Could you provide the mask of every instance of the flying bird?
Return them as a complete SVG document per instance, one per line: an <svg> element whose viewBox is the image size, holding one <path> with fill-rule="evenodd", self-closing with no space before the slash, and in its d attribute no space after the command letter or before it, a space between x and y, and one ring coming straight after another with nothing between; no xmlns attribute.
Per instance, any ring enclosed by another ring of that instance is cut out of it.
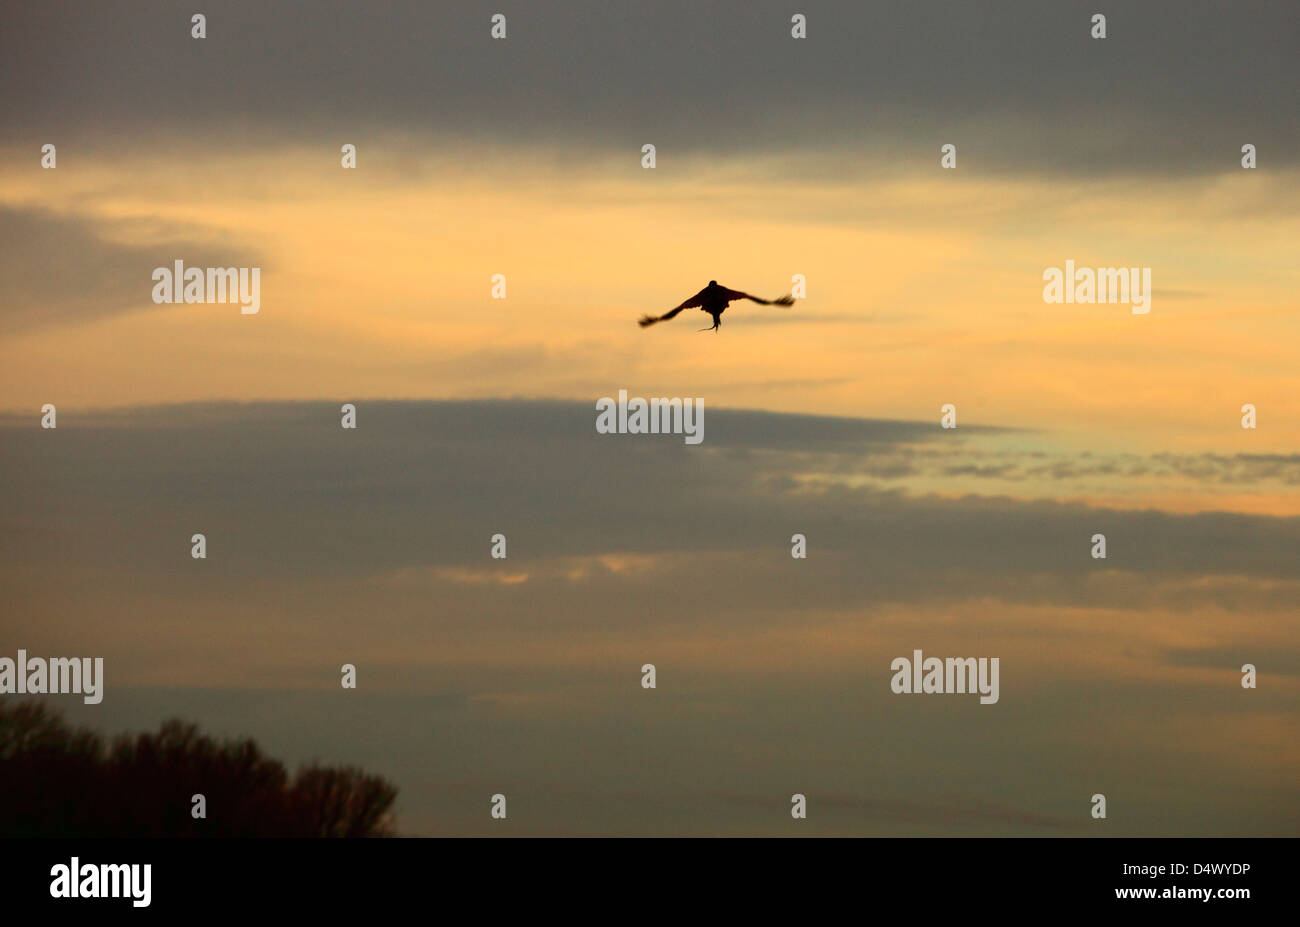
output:
<svg viewBox="0 0 1300 927"><path fill-rule="evenodd" d="M657 316L643 315L637 324L643 327L671 319L685 309L697 307L712 316L714 325L699 331L716 330L720 327L720 318L730 302L746 299L762 305L790 306L795 301L791 295L784 296L774 300L767 300L721 286L715 281L710 281L708 286L673 309L663 315Z"/></svg>

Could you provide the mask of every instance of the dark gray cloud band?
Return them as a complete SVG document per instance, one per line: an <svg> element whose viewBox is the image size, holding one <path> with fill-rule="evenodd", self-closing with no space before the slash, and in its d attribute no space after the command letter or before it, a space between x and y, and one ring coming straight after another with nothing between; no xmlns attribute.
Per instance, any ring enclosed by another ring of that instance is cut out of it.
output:
<svg viewBox="0 0 1300 927"><path fill-rule="evenodd" d="M231 575L261 581L371 576L409 568L482 567L488 537L499 530L511 537L511 567L533 568L538 582L549 582L542 561L631 552L678 557L682 581L708 583L712 567L687 555L733 557L737 613L806 599L805 582L821 584L817 603L829 607L983 594L1018 601L1090 604L1185 602L1179 582L1215 576L1226 579L1199 592L1238 609L1260 605L1260 596L1285 595L1300 576L1300 520L1224 513L1175 514L983 495L950 498L908 491L908 477L979 468L1005 454L1001 467L1034 467L1036 457L987 450L1003 433L993 429L946 432L931 423L861 420L706 408L704 445L689 447L678 437L597 435L594 404L536 401L360 401L357 431L339 428L339 403L197 404L94 414L63 410L55 433L8 415L0 428L0 471L14 494L0 546L17 559L68 557L114 570L149 572L188 560L188 534L206 529ZM1257 469L1294 471L1294 460L1200 458L1210 480ZM803 532L817 551L793 585L771 567L789 560L789 537ZM1108 535L1108 561L1088 556L1094 532ZM605 585L595 576L593 595L619 600L621 578ZM1268 594L1230 577L1283 582Z"/></svg>
<svg viewBox="0 0 1300 927"><path fill-rule="evenodd" d="M662 167L678 156L818 150L885 157L902 165L936 162L940 143L956 142L970 168L983 172L1186 174L1236 169L1242 142L1259 145L1262 165L1294 165L1300 149L1296 115L1300 23L1287 3L1117 2L1107 4L1108 38L1094 41L1088 33L1096 4L1077 2L803 3L809 38L790 39L791 5L782 1L498 4L493 3L208 3L208 38L197 42L188 35L193 6L175 2L41 3L11 9L0 42L0 124L15 141L161 140L203 135L233 147L305 138L358 140L358 133L394 129L471 140L565 147L579 170L585 155L660 145ZM509 38L491 41L488 20L497 11L508 16Z"/></svg>

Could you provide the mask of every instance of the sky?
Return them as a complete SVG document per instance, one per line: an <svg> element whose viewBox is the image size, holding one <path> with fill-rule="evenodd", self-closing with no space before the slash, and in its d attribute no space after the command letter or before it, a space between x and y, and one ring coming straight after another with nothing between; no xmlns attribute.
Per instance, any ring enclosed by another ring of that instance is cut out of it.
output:
<svg viewBox="0 0 1300 927"><path fill-rule="evenodd" d="M8 11L0 39L0 314L0 641L11 651L105 656L106 698L97 707L50 696L72 719L118 731L180 715L218 733L254 735L273 756L362 765L399 785L398 828L406 834L1296 835L1300 542L1296 244L1298 240L1297 19L1285 4L1108 3L1106 39L1090 38L1093 4L806 3L808 38L791 39L789 3L549 4L206 4L207 38L190 38L191 8L177 3L31 4ZM890 661L920 648L928 655L1000 657L1001 700L892 694ZM596 434L595 400L619 393L702 398L706 439ZM180 258L189 266L260 266L262 306L153 304L151 272ZM1065 265L1151 267L1150 313L1120 305L1045 303L1042 272ZM642 331L634 320L670 309L711 280L770 299L790 291L796 274L808 290L790 309L733 303L715 334L696 310ZM510 796L507 822L487 816L494 792ZM343 662L358 666L358 690L337 686ZM793 792L809 796L808 820L790 819ZM357 404L357 430L339 428L341 403ZM193 532L207 534L208 559L190 559ZM1241 664L1259 666L1259 688L1241 688ZM1107 821L1089 816L1095 792L1108 795ZM507 15L508 38L489 38L494 12ZM790 557L792 534L807 535L808 559ZM58 428L39 427L44 403L58 406ZM509 538L505 561L488 555L496 532ZM1094 533L1107 534L1107 560L1089 555ZM640 687L642 664L657 665L657 689ZM341 168L341 145L357 146L357 169ZM941 145L956 145L957 168L940 167ZM939 427L943 404L956 406L957 429ZM57 146L57 168L41 169L43 144Z"/></svg>

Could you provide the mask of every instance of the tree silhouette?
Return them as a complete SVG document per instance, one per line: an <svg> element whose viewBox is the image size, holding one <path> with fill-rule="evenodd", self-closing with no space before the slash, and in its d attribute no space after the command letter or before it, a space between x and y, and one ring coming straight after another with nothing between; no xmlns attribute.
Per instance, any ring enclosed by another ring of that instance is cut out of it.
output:
<svg viewBox="0 0 1300 927"><path fill-rule="evenodd" d="M218 741L201 734L195 725L170 719L157 732L118 736L109 746L92 729L73 729L59 716L34 701L11 703L0 701L0 836L127 837L233 836L338 837L391 836L396 788L382 778L353 767L302 766L292 778L280 762L265 756L251 739ZM195 820L191 812L193 794L205 796L208 817Z"/></svg>

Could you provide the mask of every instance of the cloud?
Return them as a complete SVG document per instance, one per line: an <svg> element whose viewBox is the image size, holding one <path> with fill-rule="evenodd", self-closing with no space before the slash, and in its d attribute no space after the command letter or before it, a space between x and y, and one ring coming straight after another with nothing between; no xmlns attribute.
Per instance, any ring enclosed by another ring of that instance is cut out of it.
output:
<svg viewBox="0 0 1300 927"><path fill-rule="evenodd" d="M1279 652L1272 648L1253 641L1231 647L1224 646L1191 648L1171 648L1165 652L1164 659L1172 666L1216 669L1239 675L1241 666L1247 663L1254 663L1260 673L1275 674L1300 678L1300 652Z"/></svg>
<svg viewBox="0 0 1300 927"><path fill-rule="evenodd" d="M946 476L963 476L1012 482L1028 480L1075 481L1098 477L1117 484L1142 478L1157 481L1181 480L1186 484L1233 486L1257 486L1268 484L1284 487L1300 484L1300 454L1177 454L1168 452L1140 455L1130 453L1074 455L1012 452L971 447L962 453L970 462L947 464L948 455L932 450L909 450L909 455L925 468L939 470Z"/></svg>
<svg viewBox="0 0 1300 927"><path fill-rule="evenodd" d="M1299 578L1300 520L1214 512L1186 515L970 493L954 497L932 494L931 474L969 473L972 479L1007 478L1042 459L997 444L1023 441L1023 432L962 428L963 437L928 423L706 409L704 444L692 448L673 438L597 435L593 404L546 401L401 401L357 400L358 430L340 429L337 403L194 404L93 413L61 409L58 432L45 433L28 418L0 418L0 472L13 490L0 546L15 562L66 559L126 575L178 570L188 557L189 534L203 530L229 576L269 583L383 575L409 568L452 569L470 595L493 533L509 537L509 575L530 574L512 587L526 597L552 574L561 585L577 557L684 554L670 583L684 589L711 584L721 558L735 558L727 611L794 605L802 596L772 566L789 560L789 536L803 532L816 555L800 566L802 582L819 584L818 604L827 608L981 595L1020 600L1111 604L1116 596L1174 596L1179 580L1215 576L1291 582ZM1218 481L1235 466L1262 475L1296 462L1255 457L1219 460L1187 472L1185 478ZM1219 600L1245 607L1263 593L1227 584L1214 591ZM1108 535L1108 561L1093 561L1088 552L1096 532ZM621 589L597 585L590 591L616 609ZM1155 456L1155 473L1170 465L1166 455ZM1090 458L1094 471L1108 473L1104 459ZM633 569L621 581L650 582ZM1105 478L1122 484L1123 470Z"/></svg>
<svg viewBox="0 0 1300 927"><path fill-rule="evenodd" d="M91 217L63 215L40 209L24 209L0 205L0 276L8 282L0 314L0 330L17 331L105 319L135 310L164 308L152 303L152 269L161 266L170 267L177 258L192 266L261 266L248 250L213 243L211 232L190 227L188 237L169 237L148 245L128 244L118 240L123 231L139 232L143 223L99 220Z"/></svg>
<svg viewBox="0 0 1300 927"><path fill-rule="evenodd" d="M950 141L983 172L1171 174L1234 168L1243 141L1259 144L1262 164L1295 166L1300 135L1293 120L1297 26L1288 6L1259 1L1221 7L1173 2L1118 2L1108 7L1108 38L1090 39L1091 5L1018 0L989 8L963 2L869 5L807 3L808 39L790 38L790 6L771 0L743 4L677 1L629 7L586 0L511 9L507 40L489 39L490 4L386 3L383 17L355 4L253 5L214 2L207 7L208 38L191 39L188 8L159 2L53 3L17 7L0 38L0 105L6 136L31 142L85 140L97 133L133 140L205 133L237 147L264 129L335 139L343 126L361 143L372 130L438 126L459 137L575 150L627 150L632 158L646 140L658 143L665 166L678 156L828 149L870 154L875 162L937 163L939 143Z"/></svg>

